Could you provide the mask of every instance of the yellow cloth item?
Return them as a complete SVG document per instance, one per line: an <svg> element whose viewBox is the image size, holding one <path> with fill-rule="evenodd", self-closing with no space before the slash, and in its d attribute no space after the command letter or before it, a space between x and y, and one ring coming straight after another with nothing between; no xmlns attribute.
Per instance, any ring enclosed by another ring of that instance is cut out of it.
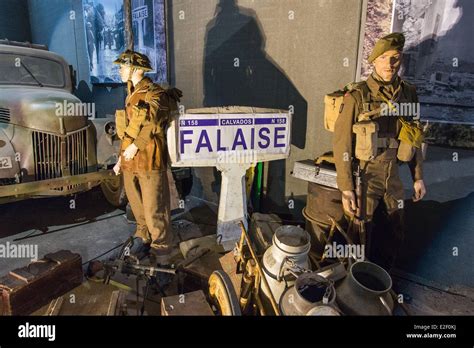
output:
<svg viewBox="0 0 474 348"><path fill-rule="evenodd" d="M402 142L405 142L417 148L421 148L421 145L424 139L423 130L421 126L418 121L409 122L400 117L400 120L402 124L402 127L400 131L398 139Z"/></svg>

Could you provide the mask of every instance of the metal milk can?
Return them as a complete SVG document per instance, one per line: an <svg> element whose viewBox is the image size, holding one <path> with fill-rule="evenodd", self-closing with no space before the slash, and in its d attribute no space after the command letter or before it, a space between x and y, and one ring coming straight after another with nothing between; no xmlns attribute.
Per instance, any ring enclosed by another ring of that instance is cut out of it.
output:
<svg viewBox="0 0 474 348"><path fill-rule="evenodd" d="M296 278L294 274L296 272L309 269L310 265L308 257L308 253L310 249L310 235L300 227L289 225L278 227L273 236L272 245L265 252L263 258L263 273L268 282L270 289L267 288L261 280L261 287L265 296L269 297L270 291L273 295L277 304L283 292L294 284Z"/></svg>
<svg viewBox="0 0 474 348"><path fill-rule="evenodd" d="M336 298L336 294L333 282L313 272L301 274L296 280L294 286L289 288L282 294L279 305L282 315L307 315L311 313L310 315L339 315L338 311L333 307Z"/></svg>
<svg viewBox="0 0 474 348"><path fill-rule="evenodd" d="M389 292L392 287L392 280L389 274L381 267L373 263L366 261L360 261L352 264L346 277L336 287L337 296L336 301L343 312L348 315L392 315L394 305L393 300Z"/></svg>

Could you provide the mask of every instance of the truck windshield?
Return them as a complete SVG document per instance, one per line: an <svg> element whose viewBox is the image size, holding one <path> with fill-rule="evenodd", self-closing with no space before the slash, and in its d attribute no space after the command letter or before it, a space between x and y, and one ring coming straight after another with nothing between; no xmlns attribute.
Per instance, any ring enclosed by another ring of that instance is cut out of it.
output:
<svg viewBox="0 0 474 348"><path fill-rule="evenodd" d="M0 84L5 85L28 85L56 87L61 88L65 86L64 68L60 63L49 59L15 54L7 53L0 53Z"/></svg>

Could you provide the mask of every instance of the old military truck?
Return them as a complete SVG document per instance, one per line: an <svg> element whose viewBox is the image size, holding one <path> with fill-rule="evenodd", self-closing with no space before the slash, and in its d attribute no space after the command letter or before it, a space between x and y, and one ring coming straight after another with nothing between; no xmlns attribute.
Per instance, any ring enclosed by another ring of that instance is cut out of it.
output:
<svg viewBox="0 0 474 348"><path fill-rule="evenodd" d="M40 197L63 196L85 191L100 185L107 200L115 206L124 206L126 202L121 176L116 177L111 169L117 160L119 141L116 135L114 118L95 118L87 113L86 107L73 93L75 85L75 72L61 56L49 51L46 46L21 43L2 40L0 44L0 203Z"/></svg>

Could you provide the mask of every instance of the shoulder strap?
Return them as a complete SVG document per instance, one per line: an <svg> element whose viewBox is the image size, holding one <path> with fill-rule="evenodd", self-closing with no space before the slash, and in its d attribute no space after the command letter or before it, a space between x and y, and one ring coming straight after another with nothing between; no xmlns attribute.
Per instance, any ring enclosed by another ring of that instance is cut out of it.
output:
<svg viewBox="0 0 474 348"><path fill-rule="evenodd" d="M358 82L349 83L345 88L356 100L357 105L359 110L359 115L364 114L370 116L373 114L377 113L377 111L371 110L370 107L372 99L371 93L366 81L362 81Z"/></svg>
<svg viewBox="0 0 474 348"><path fill-rule="evenodd" d="M149 85L147 92L145 96L145 102L147 102L147 103L154 99L159 98L159 96L163 93L165 93L165 90L158 85L153 83Z"/></svg>

